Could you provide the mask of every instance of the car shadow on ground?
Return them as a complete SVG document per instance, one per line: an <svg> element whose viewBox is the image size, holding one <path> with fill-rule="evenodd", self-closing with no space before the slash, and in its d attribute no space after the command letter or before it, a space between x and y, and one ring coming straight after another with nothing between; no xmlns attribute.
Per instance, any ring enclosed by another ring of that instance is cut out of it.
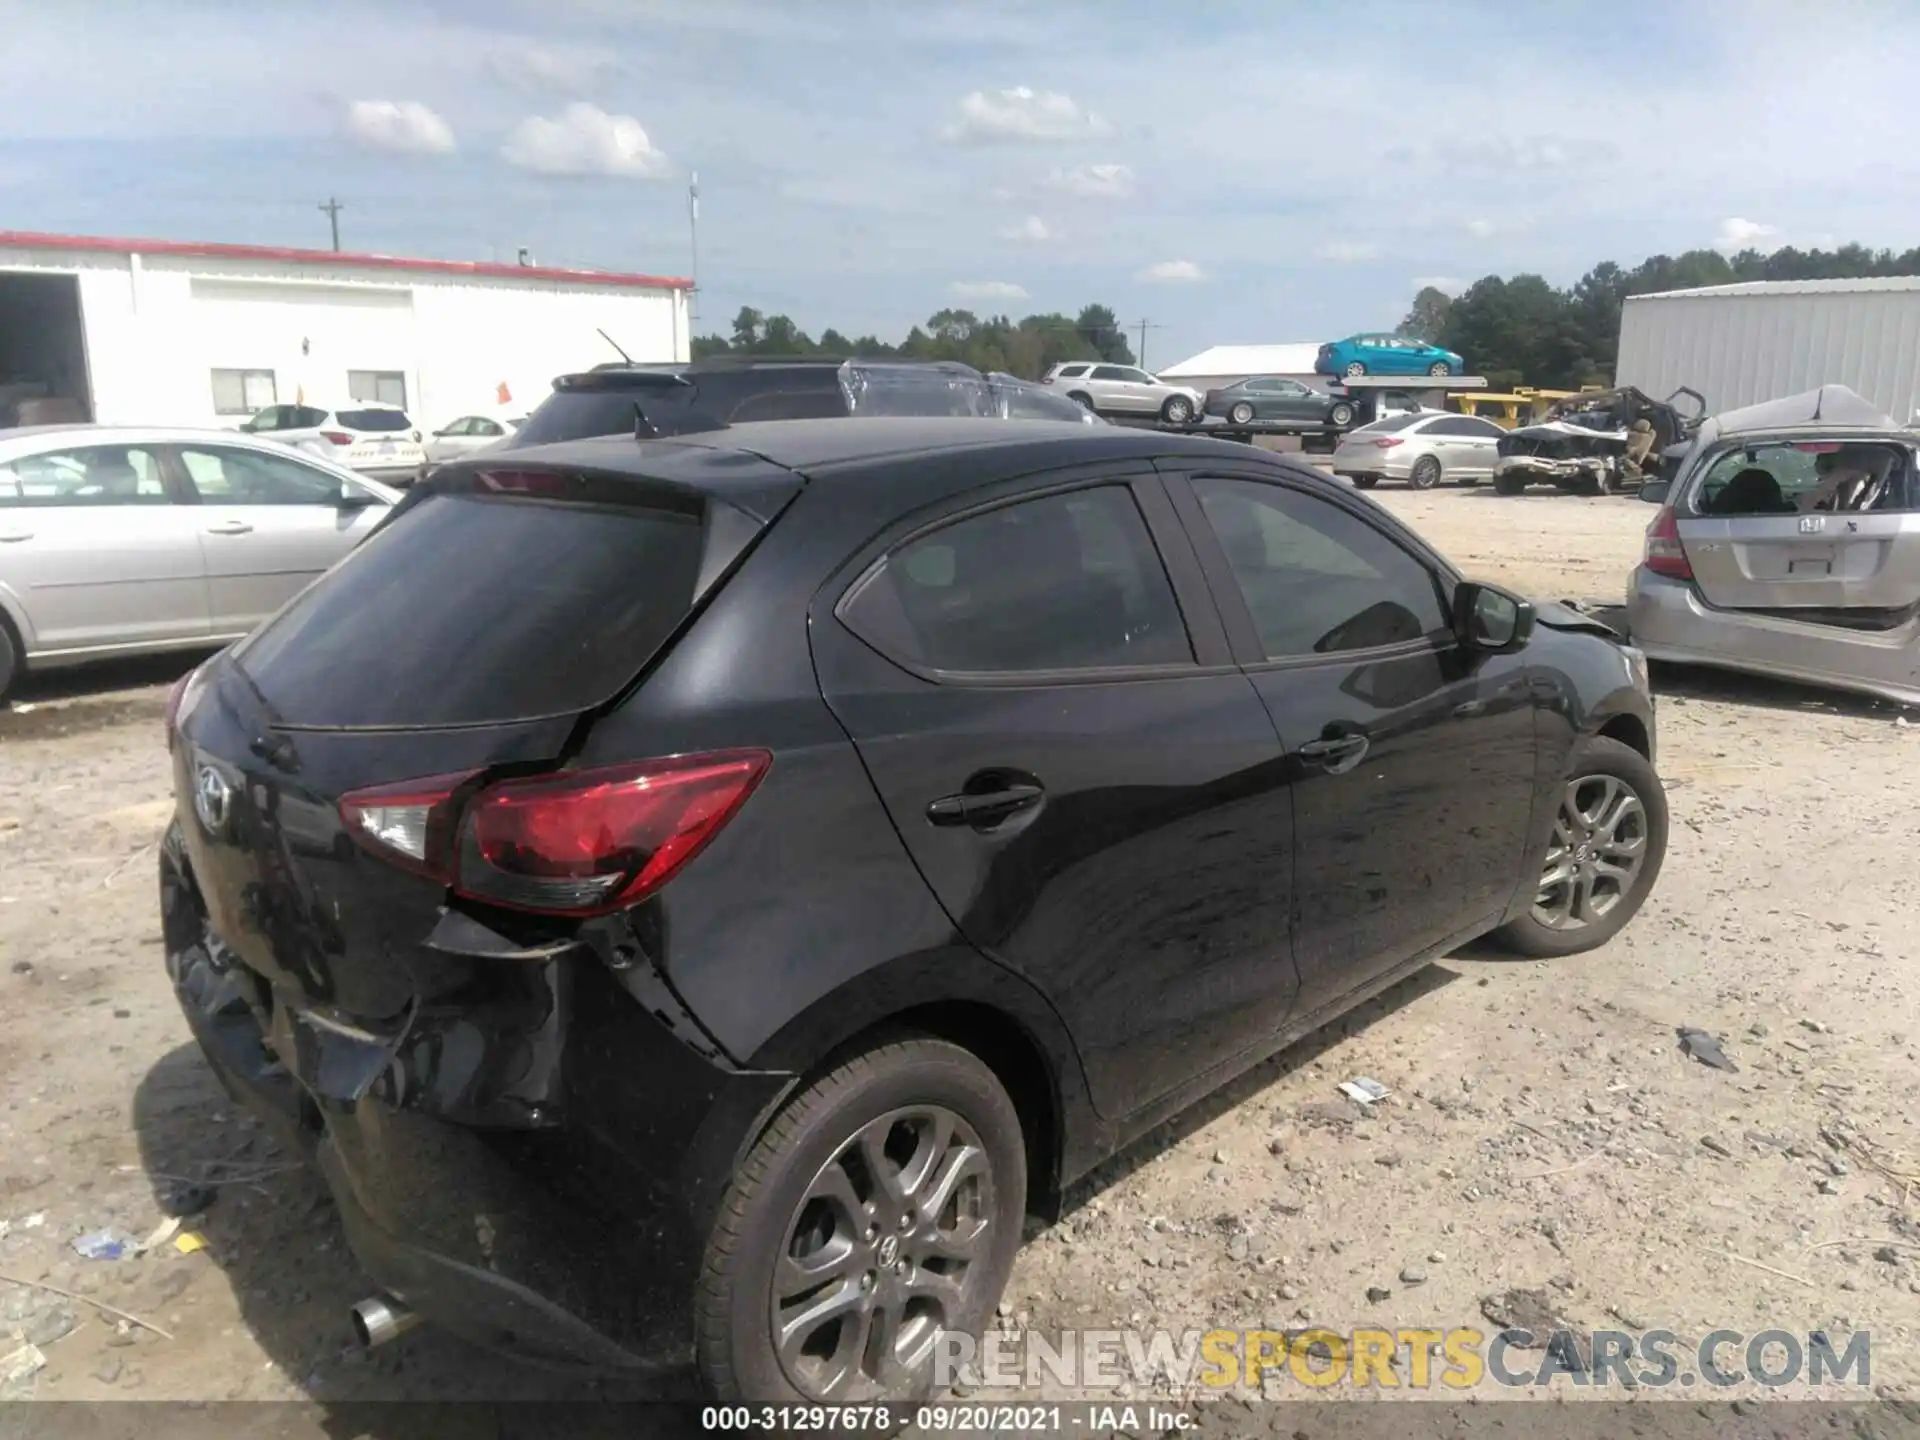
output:
<svg viewBox="0 0 1920 1440"><path fill-rule="evenodd" d="M221 648L212 644L202 648L125 658L26 673L18 679L4 702L0 702L0 714L9 708L34 707L51 701L104 697L110 692L169 685Z"/></svg>
<svg viewBox="0 0 1920 1440"><path fill-rule="evenodd" d="M1249 1102L1278 1081L1319 1059L1330 1047L1462 977L1456 972L1438 963L1421 970L1252 1068L1141 1137L1076 1182L1061 1202L1062 1221L1099 1194L1160 1157L1230 1111ZM1337 1079L1329 1081L1328 1093L1320 1098L1346 1105L1336 1088ZM1462 951L1462 959L1484 957ZM1356 1118L1362 1113L1356 1104L1352 1110Z"/></svg>
<svg viewBox="0 0 1920 1440"><path fill-rule="evenodd" d="M268 1129L227 1097L196 1046L187 1043L168 1053L143 1076L134 1095L133 1118L144 1169L160 1206L170 1205L184 1181L216 1180L217 1198L192 1225L206 1243L205 1254L230 1288L243 1322L277 1370L323 1408L318 1418L327 1434L376 1440L408 1440L420 1434L465 1435L465 1423L422 1428L433 1402L452 1404L447 1420L474 1413L460 1406L568 1402L588 1407L618 1406L625 1414L625 1433L669 1433L667 1412L630 1409L637 1402L685 1401L695 1394L690 1373L644 1383L557 1373L503 1360L425 1325L390 1345L370 1352L356 1344L349 1320L350 1307L374 1292L347 1248L340 1221L324 1186L308 1167L280 1149ZM207 1376L206 1400L261 1398L247 1383L256 1367L227 1365ZM602 1434L584 1412L571 1435ZM210 1340L209 1358L224 1348Z"/></svg>

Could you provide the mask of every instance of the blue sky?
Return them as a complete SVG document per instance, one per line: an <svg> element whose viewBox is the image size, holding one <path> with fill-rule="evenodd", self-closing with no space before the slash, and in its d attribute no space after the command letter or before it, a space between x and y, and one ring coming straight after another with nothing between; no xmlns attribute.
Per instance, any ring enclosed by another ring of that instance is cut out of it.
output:
<svg viewBox="0 0 1920 1440"><path fill-rule="evenodd" d="M75 0L66 6L6 4L0 64L0 225L16 229L325 246L324 198L339 195L346 248L439 257L508 259L524 244L542 261L683 275L690 267L686 182L700 175L700 329L722 329L740 305L891 338L946 304L1018 314L1104 301L1128 320L1149 317L1148 361L1161 365L1215 343L1315 340L1395 322L1418 286L1533 269L1566 284L1597 260L1719 244L1920 244L1920 119L1904 99L1920 66L1920 11L1885 0L1709 0L1484 4L1470 0L1154 4L1131 0L774 0L333 0L327 5Z"/></svg>

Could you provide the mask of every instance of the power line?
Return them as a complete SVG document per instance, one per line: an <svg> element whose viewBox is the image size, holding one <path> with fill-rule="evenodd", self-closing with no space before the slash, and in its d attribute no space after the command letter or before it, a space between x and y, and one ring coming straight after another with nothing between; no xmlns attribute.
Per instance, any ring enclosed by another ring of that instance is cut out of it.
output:
<svg viewBox="0 0 1920 1440"><path fill-rule="evenodd" d="M328 215L331 231L332 250L337 253L341 250L338 215L345 207L343 203L330 196L327 202L318 206L319 210Z"/></svg>

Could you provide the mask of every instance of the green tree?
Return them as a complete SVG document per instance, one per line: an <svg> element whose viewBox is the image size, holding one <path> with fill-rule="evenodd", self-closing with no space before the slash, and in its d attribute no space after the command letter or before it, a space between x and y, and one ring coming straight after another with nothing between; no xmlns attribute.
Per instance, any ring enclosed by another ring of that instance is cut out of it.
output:
<svg viewBox="0 0 1920 1440"><path fill-rule="evenodd" d="M1075 324L1079 332L1093 348L1093 357L1115 364L1134 365L1135 357L1124 333L1119 327L1115 313L1110 307L1100 304L1089 304L1081 310Z"/></svg>
<svg viewBox="0 0 1920 1440"><path fill-rule="evenodd" d="M1403 337L1420 339L1429 343L1437 343L1439 337L1445 333L1447 318L1453 303L1452 298L1435 286L1425 286L1416 295L1409 311L1398 328L1398 333Z"/></svg>
<svg viewBox="0 0 1920 1440"><path fill-rule="evenodd" d="M742 306L733 322L732 344L735 348L752 351L759 343L764 318L763 313L749 306Z"/></svg>

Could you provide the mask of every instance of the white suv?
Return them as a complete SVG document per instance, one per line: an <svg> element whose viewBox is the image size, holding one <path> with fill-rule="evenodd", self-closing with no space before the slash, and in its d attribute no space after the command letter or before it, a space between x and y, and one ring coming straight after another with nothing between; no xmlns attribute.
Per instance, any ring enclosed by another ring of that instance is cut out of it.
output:
<svg viewBox="0 0 1920 1440"><path fill-rule="evenodd" d="M309 405L275 405L263 409L238 428L322 457L384 482L405 485L415 478L427 458L420 431L402 408L370 402L357 402L333 411Z"/></svg>
<svg viewBox="0 0 1920 1440"><path fill-rule="evenodd" d="M1070 362L1052 366L1041 383L1065 392L1069 398L1100 414L1154 415L1171 424L1188 424L1198 415L1203 396L1194 389L1164 383L1140 368L1100 362Z"/></svg>

